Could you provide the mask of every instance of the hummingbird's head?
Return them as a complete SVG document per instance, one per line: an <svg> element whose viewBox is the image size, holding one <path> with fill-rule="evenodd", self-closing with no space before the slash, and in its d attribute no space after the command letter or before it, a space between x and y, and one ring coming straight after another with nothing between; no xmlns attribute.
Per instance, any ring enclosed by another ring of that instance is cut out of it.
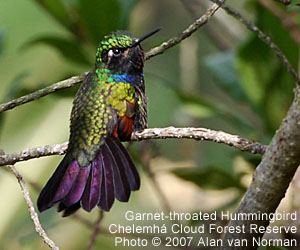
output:
<svg viewBox="0 0 300 250"><path fill-rule="evenodd" d="M97 50L96 59L96 65L100 65L112 71L112 72L134 74L141 73L143 72L144 58L144 53L140 43L147 38L160 30L161 29L157 29L137 39L129 32L125 31L121 31L113 32L109 35L104 37L104 40L100 42L99 46Z"/></svg>

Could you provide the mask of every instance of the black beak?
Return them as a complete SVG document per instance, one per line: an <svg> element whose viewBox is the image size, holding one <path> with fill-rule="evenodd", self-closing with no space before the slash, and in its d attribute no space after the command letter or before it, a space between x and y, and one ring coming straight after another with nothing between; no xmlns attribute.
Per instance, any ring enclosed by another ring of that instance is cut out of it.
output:
<svg viewBox="0 0 300 250"><path fill-rule="evenodd" d="M161 30L161 26L160 28L156 28L156 29L150 32L135 40L129 47L130 48L134 47L141 43L143 41L156 33Z"/></svg>

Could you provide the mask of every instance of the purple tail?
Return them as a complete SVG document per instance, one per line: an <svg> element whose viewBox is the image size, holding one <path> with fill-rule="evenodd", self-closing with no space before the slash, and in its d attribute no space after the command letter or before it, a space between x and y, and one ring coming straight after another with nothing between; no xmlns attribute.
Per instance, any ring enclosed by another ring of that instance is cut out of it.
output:
<svg viewBox="0 0 300 250"><path fill-rule="evenodd" d="M105 144L101 148L93 161L88 165L84 167L80 167L77 161L71 158L71 154L68 152L62 161L39 195L37 203L40 213L58 203L59 203L58 211L64 211L63 216L67 216L71 214L81 207L85 210L89 212L97 205L102 209L106 211L110 210L116 197L119 201L128 202L131 191L138 190L140 186L140 178L135 166L130 156L127 151L118 139L113 136L106 138Z"/></svg>

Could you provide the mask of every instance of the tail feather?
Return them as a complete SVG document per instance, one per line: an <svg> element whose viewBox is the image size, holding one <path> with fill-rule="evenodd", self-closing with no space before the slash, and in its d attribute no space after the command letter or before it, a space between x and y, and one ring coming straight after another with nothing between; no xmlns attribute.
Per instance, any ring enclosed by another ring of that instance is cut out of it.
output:
<svg viewBox="0 0 300 250"><path fill-rule="evenodd" d="M116 147L110 139L108 139L106 145L105 150L107 150L110 156L112 164L113 176L115 192L115 195L118 200L123 202L127 202L129 200L130 194L131 189L125 172L125 169L129 167L128 162L122 160L120 156L122 153L119 148Z"/></svg>
<svg viewBox="0 0 300 250"><path fill-rule="evenodd" d="M93 162L91 172L84 191L81 201L81 205L85 210L89 212L99 203L100 197L100 190L102 179L103 171L102 167L103 163L102 161L102 157L97 157Z"/></svg>
<svg viewBox="0 0 300 250"><path fill-rule="evenodd" d="M38 208L40 212L42 212L47 209L53 206L57 202L63 199L69 192L72 187L74 179L76 179L79 171L79 167L75 160L73 163L70 155L67 153L57 168L52 176L48 181L46 185L41 192L38 198L37 203Z"/></svg>
<svg viewBox="0 0 300 250"><path fill-rule="evenodd" d="M69 193L67 195L62 201L65 206L68 207L78 202L81 198L86 186L88 177L89 177L91 166L92 165L88 165L88 166L81 168L80 169L79 173L75 181L73 181L73 186Z"/></svg>
<svg viewBox="0 0 300 250"><path fill-rule="evenodd" d="M125 167L125 170L128 181L129 182L130 188L133 191L138 190L140 187L140 177L135 165L129 154L122 144L118 139L114 137L110 137L112 143L113 142L115 144L115 148L118 148L119 150L119 155L121 158L123 163L127 162L126 163L127 167Z"/></svg>
<svg viewBox="0 0 300 250"><path fill-rule="evenodd" d="M69 207L66 207L62 202L60 203L59 203L57 211L60 212L64 211L63 212L62 217L66 217L72 214L77 211L80 207L80 202L78 202Z"/></svg>
<svg viewBox="0 0 300 250"><path fill-rule="evenodd" d="M130 196L131 190L137 190L140 186L140 177L132 160L128 153L120 141L113 136L106 138L105 142L99 150L94 160L88 165L84 167L80 167L77 161L73 159L70 153L68 152L40 194L37 203L39 211L41 212L59 203L58 211L64 211L63 216L67 216L71 214L81 207L85 210L89 212L97 205L102 209L106 211L110 210L116 197L120 201L127 202Z"/></svg>
<svg viewBox="0 0 300 250"><path fill-rule="evenodd" d="M62 179L54 197L53 202L54 203L61 200L67 195L69 194L73 186L75 180L77 180L78 176L80 173L80 168L77 162L78 161L73 161L67 168Z"/></svg>
<svg viewBox="0 0 300 250"><path fill-rule="evenodd" d="M103 175L102 182L100 199L99 204L98 204L100 208L106 211L109 211L112 206L114 202L115 197L114 186L113 176L112 169L112 159L109 154L109 153L106 148L106 144L104 144L99 152L99 155L102 155L103 159Z"/></svg>

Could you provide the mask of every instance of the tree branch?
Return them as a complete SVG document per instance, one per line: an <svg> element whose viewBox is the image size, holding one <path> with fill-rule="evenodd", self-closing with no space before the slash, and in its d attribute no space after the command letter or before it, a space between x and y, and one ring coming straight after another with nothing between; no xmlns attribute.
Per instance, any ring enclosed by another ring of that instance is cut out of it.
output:
<svg viewBox="0 0 300 250"><path fill-rule="evenodd" d="M220 51L226 51L232 48L232 43L227 41L224 37L220 32L216 32L212 26L207 25L203 27L203 28L205 32L208 37L213 43ZM182 4L185 8L190 14L193 18L196 18L197 17L195 9L196 10L200 9L198 7L198 4L200 8L206 8L206 6L205 2L200 1L180 0ZM197 3L197 6L191 6L196 3Z"/></svg>
<svg viewBox="0 0 300 250"><path fill-rule="evenodd" d="M174 211L171 206L164 192L160 186L155 173L152 169L151 165L151 161L153 158L153 154L150 149L150 144L145 144L141 151L140 158L142 165L146 168L146 172L148 177L152 184L152 188L155 192L157 196L160 199L160 203L163 208L164 211L168 214L172 211ZM183 249L194 250L194 247L191 245L182 245L181 248ZM178 218L173 218L175 219L170 221L172 225L175 224L180 224L179 220L176 219ZM178 236L187 238L185 237L189 236L184 232L180 232L179 231Z"/></svg>
<svg viewBox="0 0 300 250"><path fill-rule="evenodd" d="M94 225L94 229L89 242L87 247L86 250L90 250L92 249L95 242L98 234L100 231L100 224L103 218L104 214L105 213L101 210L99 210L99 215L97 220Z"/></svg>
<svg viewBox="0 0 300 250"><path fill-rule="evenodd" d="M217 131L205 128L191 128L193 127L183 128L167 127L165 128L156 128L146 129L142 131L134 133L132 136L132 140L136 140L161 139L171 138L182 139L189 139L202 140L213 141L219 143L223 143L237 148L243 151L247 151L254 154L264 154L265 150L266 150L266 146L254 141L249 140L241 137L237 135L233 135L222 131Z"/></svg>
<svg viewBox="0 0 300 250"><path fill-rule="evenodd" d="M153 48L148 52L146 53L145 60L149 59L154 56L161 54L168 49L174 46L191 35L192 34L198 29L202 26L209 21L209 20L215 13L219 8L218 4L214 4L211 8L208 9L204 15L199 18L185 30L179 34L175 37L170 39L166 42L162 43L160 46ZM220 0L223 4L226 0Z"/></svg>
<svg viewBox="0 0 300 250"><path fill-rule="evenodd" d="M253 178L253 180L238 208L236 209L235 214L246 213L252 213L256 214L261 213L265 213L269 214L275 211L284 195L300 163L300 92L299 86L297 87L294 100L287 115L283 121L279 129L276 133L266 151L261 162L256 169ZM255 233L249 231L250 224L255 224L266 227L270 222L267 220L256 220L258 221L245 220L239 219L241 220L232 220L230 226L237 228L244 225L247 232L242 234L234 233L226 233L223 240L224 246L220 249L240 249L240 247L233 246L229 246L228 240L237 239L237 240L246 239L248 242L248 247L244 246L243 249L256 249L258 246L253 246L252 239L255 238L257 239L262 237L264 233Z"/></svg>
<svg viewBox="0 0 300 250"><path fill-rule="evenodd" d="M32 93L21 97L2 104L0 104L0 113L13 108L20 105L39 99L58 90L62 89L69 88L80 82L84 80L84 79L87 74L87 72L78 76L74 76L65 80L55 83L49 86L42 89L36 91Z"/></svg>
<svg viewBox="0 0 300 250"><path fill-rule="evenodd" d="M210 0L210 1L215 3L222 7L227 13L237 19L242 23L251 31L257 34L259 38L269 46L273 51L281 60L283 64L287 69L290 73L299 86L300 84L300 78L299 76L284 54L278 46L273 42L272 42L271 38L264 33L256 26L245 18L237 11L222 2L223 1L217 0Z"/></svg>
<svg viewBox="0 0 300 250"><path fill-rule="evenodd" d="M52 249L55 250L59 250L59 248L48 236L44 230L39 220L38 216L36 212L28 190L22 177L19 173L13 166L9 166L10 169L13 173L17 179L21 188L23 195L28 207L28 210L30 214L31 218L34 223L35 229L36 231L47 245Z"/></svg>
<svg viewBox="0 0 300 250"><path fill-rule="evenodd" d="M82 82L87 74L87 72L78 76L74 76L65 80L58 82L47 87L39 90L32 93L10 101L6 103L0 104L0 113L18 106L38 99L58 90L71 87L80 82ZM200 17L185 30L177 36L168 40L168 41L162 43L160 46L153 48L145 54L145 61L157 55L161 54L168 49L176 45L188 37L207 22L219 8L218 4L213 4L213 6L207 10L205 14ZM220 0L221 2L225 2L225 0Z"/></svg>
<svg viewBox="0 0 300 250"><path fill-rule="evenodd" d="M203 140L212 141L229 145L237 148L243 151L247 151L254 154L265 154L266 146L254 141L249 140L236 135L229 134L222 131L217 131L205 128L183 128L167 127L165 128L156 128L146 129L142 131L133 133L131 140L133 141L137 141L153 139L164 139L168 138L185 139ZM0 155L0 166L9 165L14 164L14 163L40 157L54 155L61 155L65 153L68 146L68 142L64 142L66 143L49 145L28 149L18 152L11 154L6 154Z"/></svg>
<svg viewBox="0 0 300 250"><path fill-rule="evenodd" d="M66 151L68 146L68 142L64 142L66 143L59 144L47 145L34 148L28 149L18 152L11 154L6 154L0 155L0 166L9 165L11 165L17 162L23 161L35 158L44 157L42 156L60 155L64 154Z"/></svg>

